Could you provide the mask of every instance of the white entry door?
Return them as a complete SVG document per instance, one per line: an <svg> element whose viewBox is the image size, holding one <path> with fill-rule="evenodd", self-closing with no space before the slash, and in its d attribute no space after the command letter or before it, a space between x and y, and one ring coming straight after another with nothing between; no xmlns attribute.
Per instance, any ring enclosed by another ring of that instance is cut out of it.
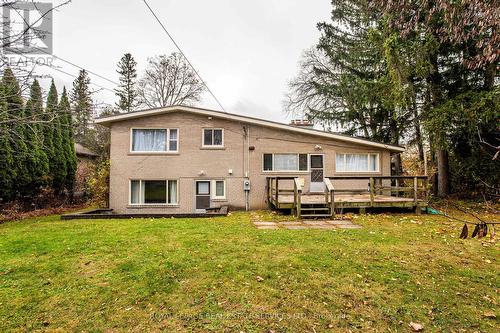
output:
<svg viewBox="0 0 500 333"><path fill-rule="evenodd" d="M325 189L323 180L324 178L324 156L319 154L316 155L310 155L310 192L324 192L324 188Z"/></svg>

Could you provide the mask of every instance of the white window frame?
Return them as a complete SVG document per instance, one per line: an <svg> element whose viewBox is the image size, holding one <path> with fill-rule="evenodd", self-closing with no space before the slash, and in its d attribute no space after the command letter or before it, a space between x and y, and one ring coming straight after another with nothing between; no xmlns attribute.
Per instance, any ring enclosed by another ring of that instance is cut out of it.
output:
<svg viewBox="0 0 500 333"><path fill-rule="evenodd" d="M225 200L226 198L226 192L227 188L226 185L226 181L223 179L213 179L212 182L211 186L213 190L212 193L212 199L215 200ZM217 190L216 183L219 182L223 182L224 195L222 196L217 196Z"/></svg>
<svg viewBox="0 0 500 333"><path fill-rule="evenodd" d="M179 128L167 128L147 127L134 127L130 129L130 143L129 152L132 154L175 154L179 152L180 140L180 132ZM166 130L166 149L168 150L162 151L133 151L133 134L134 130ZM177 130L177 150L170 150L170 130Z"/></svg>
<svg viewBox="0 0 500 333"><path fill-rule="evenodd" d="M133 178L135 179L129 179L129 198L128 202L129 206L179 206L179 179L139 179ZM166 187L166 199L165 203L140 203L145 200L142 197L142 186L145 181L165 181ZM177 184L177 188L176 203L168 203L169 189L169 182L174 180ZM132 190L131 185L133 181L139 181L139 203L132 203Z"/></svg>
<svg viewBox="0 0 500 333"><path fill-rule="evenodd" d="M261 167L262 165L262 172L267 173L309 173L310 169L310 155L312 154L302 153L263 153L262 156ZM275 155L297 155L298 163L297 168L298 166L297 170L274 170L275 164ZM272 164L273 170L264 170L264 161L265 155L272 155ZM307 155L307 169L305 170L298 170L300 167L300 155Z"/></svg>
<svg viewBox="0 0 500 333"><path fill-rule="evenodd" d="M223 128L210 128L206 127L208 128L202 128L202 147L205 148L224 148L225 141L224 138L225 135L224 130ZM222 134L222 141L221 145L213 145L215 144L210 145L206 145L204 141L205 137L205 130L212 130L212 144L214 141L214 130L221 130Z"/></svg>
<svg viewBox="0 0 500 333"><path fill-rule="evenodd" d="M370 152L366 153L344 152L339 152L335 154L335 172L338 173L365 174L376 173L380 173L380 153L374 153ZM367 155L368 157L368 166L370 166L370 156L376 156L376 170L374 171L369 170L365 171L356 171L340 170L338 169L337 160L337 156L340 155L344 155L344 166L347 166L346 159L346 155L349 155L347 154L358 155Z"/></svg>

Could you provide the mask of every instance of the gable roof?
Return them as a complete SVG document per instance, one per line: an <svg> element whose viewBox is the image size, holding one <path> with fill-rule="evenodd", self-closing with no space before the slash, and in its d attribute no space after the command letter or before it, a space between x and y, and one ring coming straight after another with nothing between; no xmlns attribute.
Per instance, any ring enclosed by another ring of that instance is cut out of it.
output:
<svg viewBox="0 0 500 333"><path fill-rule="evenodd" d="M352 143L385 149L396 152L402 152L406 149L400 146L387 144L369 140L364 138L354 137L342 134L294 126L272 121L234 114L218 111L188 106L176 105L172 106L136 111L121 114L102 117L95 119L94 123L109 127L113 122L116 122L176 112L184 112L230 120L251 124L305 134Z"/></svg>

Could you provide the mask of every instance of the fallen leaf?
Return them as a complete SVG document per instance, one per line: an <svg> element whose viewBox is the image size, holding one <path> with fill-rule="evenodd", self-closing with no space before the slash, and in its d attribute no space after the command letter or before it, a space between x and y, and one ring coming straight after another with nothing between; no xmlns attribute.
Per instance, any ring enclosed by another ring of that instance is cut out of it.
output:
<svg viewBox="0 0 500 333"><path fill-rule="evenodd" d="M423 325L418 323L410 322L409 326L411 327L414 332L419 332L423 331L424 328Z"/></svg>
<svg viewBox="0 0 500 333"><path fill-rule="evenodd" d="M257 276L256 278L258 282L260 282L264 281L264 278L260 276Z"/></svg>
<svg viewBox="0 0 500 333"><path fill-rule="evenodd" d="M489 318L496 318L496 314L492 311L488 311L483 313L484 317Z"/></svg>

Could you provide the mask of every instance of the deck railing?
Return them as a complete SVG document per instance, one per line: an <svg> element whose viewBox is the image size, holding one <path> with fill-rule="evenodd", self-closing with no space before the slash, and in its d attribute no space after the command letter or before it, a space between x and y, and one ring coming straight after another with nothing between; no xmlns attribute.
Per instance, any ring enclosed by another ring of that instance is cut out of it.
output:
<svg viewBox="0 0 500 333"><path fill-rule="evenodd" d="M428 196L428 178L424 176L336 176L332 177L325 177L323 181L325 186L324 197L324 203L329 209L329 213L334 217L336 208L358 208L364 212L365 208L374 207L398 207L415 208L418 214L422 207L427 206ZM291 209L296 216L300 218L302 214L302 206L306 199L303 195L312 195L304 192L303 178L288 176L267 177L266 187L267 199L271 208L280 209ZM355 181L352 183L342 184L343 181ZM290 200L293 195L293 202L285 200Z"/></svg>
<svg viewBox="0 0 500 333"><path fill-rule="evenodd" d="M428 176L343 176L335 176L326 178L332 181L336 181L357 180L361 181L365 180L367 183L367 189L343 189L338 187L333 191L336 193L343 193L370 194L370 206L374 206L375 200L377 195L384 195L393 197L412 198L415 206L416 207L420 206L419 202L428 202Z"/></svg>
<svg viewBox="0 0 500 333"><path fill-rule="evenodd" d="M280 182L285 181L292 181L297 177L287 177L277 176L275 177L267 177L266 179L267 193L268 203L277 206L280 193L281 194L291 194L295 191L292 189L286 189L280 188Z"/></svg>

